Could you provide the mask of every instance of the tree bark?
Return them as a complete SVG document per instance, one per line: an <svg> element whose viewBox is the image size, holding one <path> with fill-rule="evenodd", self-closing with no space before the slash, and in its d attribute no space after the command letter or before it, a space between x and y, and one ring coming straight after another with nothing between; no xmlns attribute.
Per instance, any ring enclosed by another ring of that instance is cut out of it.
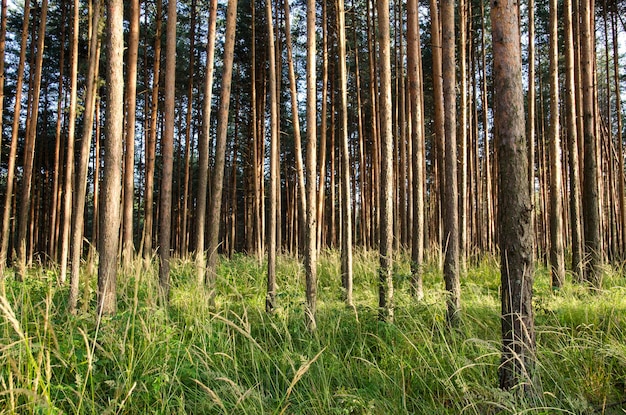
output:
<svg viewBox="0 0 626 415"><path fill-rule="evenodd" d="M527 394L531 392L535 350L535 341L532 302L533 270L532 235L530 217L531 210L528 190L527 150L525 139L518 5L512 0L497 1L493 0L491 6L494 66L494 85L495 135L497 142L499 169L499 209L502 297L502 330L503 346L502 363L500 367L500 386L506 390L519 386Z"/></svg>
<svg viewBox="0 0 626 415"><path fill-rule="evenodd" d="M380 318L389 322L393 322L394 318L393 289L393 152L391 83L390 44L389 9L389 0L378 0L377 5L379 32L379 68L380 84L379 107L381 147L381 187L380 192L381 198L379 256L380 265L379 272L379 308Z"/></svg>
<svg viewBox="0 0 626 415"><path fill-rule="evenodd" d="M89 60L86 80L85 107L83 124L81 136L81 149L76 171L76 191L72 213L72 231L71 268L69 302L69 309L72 314L76 311L78 296L80 272L80 261L82 253L83 241L84 217L87 183L87 177L94 120L94 110L96 102L96 91L99 66L101 30L100 25L101 5L100 0L95 0L93 7L93 14L91 24L92 30L89 42ZM99 179L97 173L94 176L94 195L98 193L97 183ZM94 212L94 222L98 221L96 213ZM99 152L99 147L96 145L96 156ZM92 235L95 239L95 231Z"/></svg>
<svg viewBox="0 0 626 415"><path fill-rule="evenodd" d="M352 200L350 190L351 181L348 133L347 75L345 20L345 6L343 0L336 0L337 12L337 22L339 77L341 106L341 185L341 216L342 221L341 236L341 270L345 301L348 306L353 306L353 269L352 246ZM390 13L387 9L387 19ZM390 66L388 74L390 77ZM392 156L390 153L390 161Z"/></svg>
<svg viewBox="0 0 626 415"><path fill-rule="evenodd" d="M7 259L10 231L13 191L15 176L15 163L17 156L19 124L20 126L23 82L29 28L30 12L30 1L25 1L22 31L20 45L20 56L17 71L16 90L17 94L13 111L14 116L13 118L10 149L8 161L7 184L3 213L2 230L2 240L0 250L0 278L4 278L5 268L7 264Z"/></svg>
<svg viewBox="0 0 626 415"><path fill-rule="evenodd" d="M42 0L41 12L37 37L37 55L34 67L33 83L31 88L32 96L32 105L30 109L30 116L27 117L26 140L24 148L24 162L22 180L21 192L18 216L18 232L16 246L17 246L18 268L17 274L19 281L23 279L26 273L27 255L27 229L29 222L29 216L31 204L31 193L34 162L35 146L39 109L44 48L45 42L45 33L48 5L48 0Z"/></svg>
<svg viewBox="0 0 626 415"><path fill-rule="evenodd" d="M206 72L204 82L204 97L202 109L202 129L199 141L199 152L198 167L199 171L196 216L196 267L198 274L198 280L199 284L203 284L205 280L206 263L205 254L205 240L206 208L208 184L209 160L210 124L212 101L216 28L217 12L217 0L211 0L209 12Z"/></svg>
<svg viewBox="0 0 626 415"><path fill-rule="evenodd" d="M101 190L100 207L99 241L98 296L98 314L113 314L116 310L116 279L118 267L118 251L120 224L120 204L122 177L121 178L123 130L123 93L124 89L123 70L123 0L109 0L107 8L107 31L108 37L106 81L107 85L107 98L105 128L106 139L104 145L104 171Z"/></svg>
<svg viewBox="0 0 626 415"><path fill-rule="evenodd" d="M217 255L221 214L222 192L223 188L226 144L228 129L228 118L230 101L236 27L237 7L237 0L229 0L228 3L223 61L222 86L220 97L220 107L217 115L218 119L214 167L212 178L211 197L209 212L208 247L207 281L210 292L210 303L213 304L215 295L215 286L217 266Z"/></svg>
<svg viewBox="0 0 626 415"><path fill-rule="evenodd" d="M137 68L139 37L139 27L140 11L139 0L130 0L130 7L127 64L125 138L124 178L123 221L123 235L122 239L123 261L125 266L129 266L134 255L133 232L134 192L134 171L135 149L136 103L137 72Z"/></svg>
<svg viewBox="0 0 626 415"><path fill-rule="evenodd" d="M565 270L563 232L562 181L562 168L561 159L559 107L558 51L558 7L557 0L550 0L549 4L550 12L550 38L549 42L550 64L550 153L551 166L550 179L550 259L552 283L553 288L561 288L565 279Z"/></svg>
<svg viewBox="0 0 626 415"><path fill-rule="evenodd" d="M457 323L460 306L459 248L458 212L459 200L464 198L464 195L459 196L458 192L457 171L456 114L456 77L455 72L456 66L455 49L454 0L441 0L442 37L442 64L444 113L445 155L444 160L445 174L443 206L444 216L444 242L443 246L445 254L444 265L444 273L445 287L448 292L447 307L447 322L452 325Z"/></svg>

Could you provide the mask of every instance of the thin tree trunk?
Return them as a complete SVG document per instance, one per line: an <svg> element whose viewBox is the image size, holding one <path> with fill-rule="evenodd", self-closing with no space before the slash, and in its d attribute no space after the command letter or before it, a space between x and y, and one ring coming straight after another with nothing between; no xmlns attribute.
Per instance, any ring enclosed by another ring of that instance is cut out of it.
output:
<svg viewBox="0 0 626 415"><path fill-rule="evenodd" d="M160 263L159 272L160 296L163 304L168 304L170 287L170 262L172 199L173 157L175 117L175 89L176 55L176 25L177 17L176 0L169 0L167 12L166 37L166 50L164 112L164 131L161 142L162 174L160 194L159 237L159 253Z"/></svg>
<svg viewBox="0 0 626 415"><path fill-rule="evenodd" d="M413 146L412 164L413 168L413 225L411 265L412 276L411 281L412 293L417 300L423 299L423 285L422 281L423 271L424 242L424 138L422 133L423 123L423 114L421 102L422 90L422 81L420 68L421 64L418 10L418 0L408 0L407 5L407 56L408 60L407 71L409 83L410 116L411 120L411 138Z"/></svg>
<svg viewBox="0 0 626 415"><path fill-rule="evenodd" d="M210 293L210 304L214 303L217 266L217 255L221 214L222 195L224 178L226 144L228 128L228 118L230 101L234 54L234 49L236 29L237 5L237 0L229 0L228 4L223 62L222 87L220 98L220 105L217 117L217 134L215 152L214 170L212 175L211 198L209 210L208 248L207 281Z"/></svg>
<svg viewBox="0 0 626 415"><path fill-rule="evenodd" d="M594 61L593 57L595 44L591 28L593 0L581 0L581 19L582 19L580 40L581 46L581 66L584 136L583 197L584 243L586 260L585 279L598 289L601 285L600 270L599 266L602 258L600 236L600 208L598 182L597 151L597 143L594 112L595 93L594 80Z"/></svg>
<svg viewBox="0 0 626 415"><path fill-rule="evenodd" d="M454 0L442 0L441 5L442 35L442 66L444 110L445 155L444 160L445 174L443 206L444 216L444 250L445 254L444 267L444 273L445 287L448 292L447 309L447 322L452 325L456 324L460 310L459 244L458 217L459 197L458 193L457 170L456 119L456 81L455 70L456 66L455 49Z"/></svg>
<svg viewBox="0 0 626 415"><path fill-rule="evenodd" d="M379 257L380 262L379 275L379 308L380 318L389 322L394 322L393 288L393 157L392 112L390 48L389 0L378 0L377 5L379 32L379 56L380 90L379 101L380 107L381 141L381 199Z"/></svg>
<svg viewBox="0 0 626 415"><path fill-rule="evenodd" d="M582 255L583 251L581 221L580 190L580 169L578 153L578 134L576 122L576 109L574 61L575 55L573 36L572 7L572 0L564 0L564 6L565 46L566 68L565 108L566 114L566 129L569 158L569 190L570 220L572 239L572 269L577 280L582 281L584 268Z"/></svg>
<svg viewBox="0 0 626 415"><path fill-rule="evenodd" d="M59 283L64 284L66 279L70 242L70 232L72 213L72 200L74 171L74 156L77 92L78 61L79 19L79 9L80 5L78 0L74 0L73 9L73 16L70 67L71 65L70 80L70 96L67 145L66 167L64 188L63 213L63 222L62 231L60 268Z"/></svg>
<svg viewBox="0 0 626 415"><path fill-rule="evenodd" d="M7 184L4 206L2 228L2 241L0 249L0 278L4 278L4 271L7 264L7 258L10 233L11 213L15 175L15 163L17 156L19 124L20 126L24 69L26 56L29 29L30 11L30 0L25 1L22 31L20 46L20 56L17 70L16 93L16 97L13 112L14 115L12 127L11 142L8 161Z"/></svg>
<svg viewBox="0 0 626 415"><path fill-rule="evenodd" d="M26 273L27 255L27 227L29 220L33 171L34 163L35 141L39 111L39 99L40 95L44 48L45 40L45 32L47 16L48 4L47 0L42 1L38 33L37 38L37 57L35 62L32 89L32 105L30 108L30 116L27 117L27 129L26 140L24 150L24 162L22 180L21 192L18 216L18 234L16 243L18 260L18 279L22 280Z"/></svg>
<svg viewBox="0 0 626 415"><path fill-rule="evenodd" d="M136 102L137 68L139 37L139 27L140 11L139 0L131 0L130 7L127 61L126 102L125 149L124 169L123 214L123 236L122 240L123 258L125 266L129 265L134 255L133 232L134 190L135 133L136 117Z"/></svg>
<svg viewBox="0 0 626 415"><path fill-rule="evenodd" d="M98 305L98 314L113 314L116 310L116 278L118 266L118 251L120 224L120 203L122 179L121 175L122 159L123 125L123 94L124 90L123 69L123 0L109 0L107 8L107 30L108 38L106 79L108 92L107 97L105 128L106 139L104 146L104 171L102 185L99 234Z"/></svg>
<svg viewBox="0 0 626 415"><path fill-rule="evenodd" d="M162 23L162 0L157 0L156 7L156 23L154 61L152 85L150 124L147 141L146 149L145 162L146 176L144 204L144 249L143 256L146 263L152 260L153 248L154 194L154 183L157 133L158 110L160 81L161 51Z"/></svg>
<svg viewBox="0 0 626 415"><path fill-rule="evenodd" d="M561 162L559 107L558 50L558 17L557 0L550 0L549 4L550 10L550 43L549 47L550 59L550 153L551 166L550 183L550 259L552 282L553 288L561 288L565 279L565 273L563 231L562 180L561 173L562 169Z"/></svg>
<svg viewBox="0 0 626 415"><path fill-rule="evenodd" d="M459 9L460 14L459 31L459 40L458 44L459 50L460 97L461 97L459 110L460 114L458 136L460 156L459 157L459 165L460 171L458 175L459 189L459 208L458 222L459 232L459 248L460 270L463 274L466 270L467 253L468 203L469 198L467 182L468 176L468 158L467 154L468 138L468 98L467 75L467 26L468 12L467 0L460 0Z"/></svg>
<svg viewBox="0 0 626 415"><path fill-rule="evenodd" d="M99 66L101 29L100 30L101 5L100 0L96 0L93 6L93 14L91 24L92 30L89 42L89 59L86 83L85 104L84 118L81 136L81 149L76 171L76 191L72 213L72 231L71 268L69 302L68 308L72 314L76 311L78 296L80 272L80 259L82 254L85 204L86 197L88 168L94 121L94 110L96 102L96 91ZM97 169L94 178L94 198L98 193L98 178ZM98 159L99 148L96 144L96 161ZM94 212L94 227L97 220L97 212ZM95 242L95 231L92 236ZM95 166L99 166L99 162L97 161ZM94 203L94 208L98 206Z"/></svg>
<svg viewBox="0 0 626 415"><path fill-rule="evenodd" d="M337 22L339 75L341 106L341 211L342 218L341 239L341 271L345 300L348 306L353 306L353 270L352 247L352 203L350 189L351 176L350 171L350 160L348 134L347 78L345 22L345 8L343 0L336 0L337 12ZM393 160L390 152L389 161ZM387 9L387 19L390 13ZM388 74L390 77L390 64ZM393 313L390 318L393 319Z"/></svg>
<svg viewBox="0 0 626 415"><path fill-rule="evenodd" d="M316 210L317 204L316 198L317 186L316 158L317 126L316 55L316 13L315 0L307 0L307 56L306 71L307 93L307 145L306 170L307 178L306 187L307 207L306 212L305 245L304 263L306 275L306 293L308 321L310 329L314 330L316 326L317 278L317 214Z"/></svg>
<svg viewBox="0 0 626 415"><path fill-rule="evenodd" d="M209 156L210 126L210 122L212 103L213 76L214 70L215 39L216 35L217 0L211 0L210 5L208 28L207 55L206 72L204 82L204 97L202 111L203 115L202 120L202 130L200 135L198 169L199 169L196 220L196 267L198 274L198 280L199 284L203 284L205 279L205 269L206 265L205 254L205 236L207 192L208 188Z"/></svg>
<svg viewBox="0 0 626 415"><path fill-rule="evenodd" d="M276 62L274 35L274 29L272 21L272 6L271 1L266 1L266 18L268 22L268 44L269 66L270 114L270 178L269 201L269 215L267 237L268 261L266 307L266 312L273 312L276 306L276 277L277 229L278 187L279 164L278 131L278 110Z"/></svg>

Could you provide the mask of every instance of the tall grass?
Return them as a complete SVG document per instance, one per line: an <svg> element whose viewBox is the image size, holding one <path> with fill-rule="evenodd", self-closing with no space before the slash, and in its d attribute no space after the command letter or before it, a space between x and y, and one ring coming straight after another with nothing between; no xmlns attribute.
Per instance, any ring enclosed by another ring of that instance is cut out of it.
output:
<svg viewBox="0 0 626 415"><path fill-rule="evenodd" d="M604 291L596 292L568 282L560 292L552 292L546 270L538 268L535 295L538 364L532 378L536 396L530 401L497 389L497 373L500 360L499 277L496 261L487 259L470 268L462 280L463 317L459 327L450 331L445 324L445 295L442 278L435 263L425 267L425 300L416 303L409 295L409 258L398 257L395 274L397 311L394 325L377 320L377 253L361 251L355 252L355 309L346 307L342 301L338 253L329 250L320 257L318 330L310 334L304 316L303 269L296 259L284 256L278 260L279 307L271 316L264 312L265 268L252 257L239 256L220 262L216 308L208 308L207 293L196 285L193 262L184 259L173 262L171 300L168 309L157 306L156 269L144 270L140 264L119 274L118 314L98 320L94 313L95 276L84 273L87 311L73 316L66 311L67 287L57 287L55 271L34 268L24 284L5 279L5 295L0 296L0 414L30 413L45 414L386 414L558 414L622 413L626 392L626 282L621 272L606 270Z"/></svg>

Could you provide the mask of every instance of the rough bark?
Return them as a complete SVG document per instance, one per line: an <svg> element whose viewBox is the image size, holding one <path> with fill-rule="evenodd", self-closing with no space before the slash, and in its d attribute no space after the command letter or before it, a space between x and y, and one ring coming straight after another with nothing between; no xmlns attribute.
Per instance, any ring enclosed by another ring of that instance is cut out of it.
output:
<svg viewBox="0 0 626 415"><path fill-rule="evenodd" d="M110 0L107 6L107 33L108 37L107 58L108 63L106 73L107 97L105 128L106 139L104 145L104 171L101 188L99 238L98 246L99 252L98 285L98 314L113 314L116 310L116 284L118 265L118 251L120 224L120 203L122 179L121 175L122 159L123 127L123 93L124 89L123 70L123 0Z"/></svg>
<svg viewBox="0 0 626 415"><path fill-rule="evenodd" d="M500 386L505 389L520 387L523 392L531 392L535 347L535 341L532 305L533 269L532 236L530 217L531 211L528 188L528 166L524 119L518 5L512 0L497 1L493 0L491 4L491 15L494 62L494 86L495 134L497 145L499 168L499 222L501 261L502 305L502 328L503 350L500 372Z"/></svg>

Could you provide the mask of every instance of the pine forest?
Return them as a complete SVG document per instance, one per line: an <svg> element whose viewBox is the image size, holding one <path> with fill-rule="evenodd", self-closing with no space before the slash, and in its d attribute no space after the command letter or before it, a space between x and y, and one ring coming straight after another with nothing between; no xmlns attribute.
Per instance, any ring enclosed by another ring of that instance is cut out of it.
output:
<svg viewBox="0 0 626 415"><path fill-rule="evenodd" d="M626 109L626 2L619 0L197 0L0 0L0 391L0 414L620 414L626 412Z"/></svg>

